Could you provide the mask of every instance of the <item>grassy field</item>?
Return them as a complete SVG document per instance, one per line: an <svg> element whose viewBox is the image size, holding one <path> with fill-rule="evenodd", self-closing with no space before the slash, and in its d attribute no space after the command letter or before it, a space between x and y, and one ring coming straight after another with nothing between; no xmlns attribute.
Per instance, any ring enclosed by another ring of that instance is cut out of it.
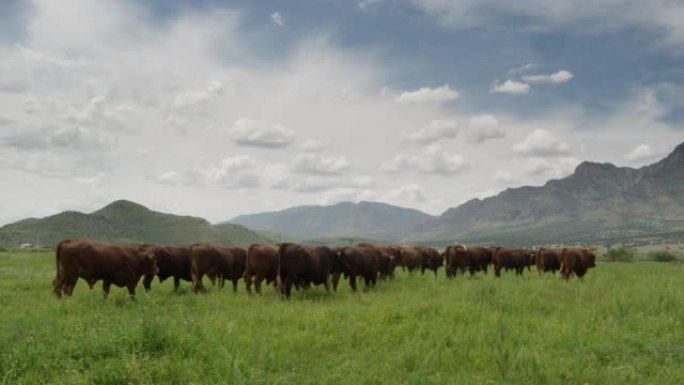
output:
<svg viewBox="0 0 684 385"><path fill-rule="evenodd" d="M38 383L64 384L213 383L238 384L532 384L684 384L684 265L641 262L626 264L599 264L583 281L564 282L553 276L539 277L535 271L521 279L509 273L499 280L490 276L473 279L460 277L449 282L441 269L438 277L401 274L394 282L382 282L371 292L352 293L345 282L340 293L328 294L320 287L284 302L269 289L264 295L247 296L241 283L237 295L228 290L210 290L206 295L189 295L187 281L179 294L172 294L172 282L154 283L152 293L140 291L136 302L130 300L123 289L114 289L108 300L103 300L99 283L93 292L80 280L73 297L57 301L50 292L55 267L52 253L4 253L0 254L0 381L7 384Z"/></svg>

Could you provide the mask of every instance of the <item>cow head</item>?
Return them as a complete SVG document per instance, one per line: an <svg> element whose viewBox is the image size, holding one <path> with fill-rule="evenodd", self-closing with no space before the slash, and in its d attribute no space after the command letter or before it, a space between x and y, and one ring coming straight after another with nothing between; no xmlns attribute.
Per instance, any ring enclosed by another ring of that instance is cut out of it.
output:
<svg viewBox="0 0 684 385"><path fill-rule="evenodd" d="M139 253L141 257L142 261L143 275L155 275L159 273L159 268L157 262L157 258L155 253L155 249L153 245L144 244L139 247Z"/></svg>

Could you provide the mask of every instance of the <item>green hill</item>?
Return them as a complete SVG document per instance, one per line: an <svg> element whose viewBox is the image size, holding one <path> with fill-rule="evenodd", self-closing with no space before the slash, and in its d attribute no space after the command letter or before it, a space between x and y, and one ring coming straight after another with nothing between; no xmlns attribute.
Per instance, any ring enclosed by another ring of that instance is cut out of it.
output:
<svg viewBox="0 0 684 385"><path fill-rule="evenodd" d="M272 240L240 225L230 224L213 225L204 219L196 217L175 215L156 212L134 202L118 200L90 214L68 211L40 219L30 218L0 227L0 244L6 246L17 246L23 243L52 247L64 239L89 239L110 242L132 243L143 242L180 245L198 242L206 242L223 245L247 246L252 243L267 242Z"/></svg>

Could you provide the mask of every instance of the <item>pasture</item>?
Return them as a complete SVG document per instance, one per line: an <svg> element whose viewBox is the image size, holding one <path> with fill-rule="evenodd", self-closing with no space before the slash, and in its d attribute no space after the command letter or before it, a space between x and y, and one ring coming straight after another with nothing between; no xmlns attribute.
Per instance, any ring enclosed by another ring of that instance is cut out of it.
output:
<svg viewBox="0 0 684 385"><path fill-rule="evenodd" d="M227 288L220 291L212 287L204 296L189 293L190 283L182 281L180 293L172 294L172 279L160 285L155 278L152 292L145 293L140 283L136 302L130 300L124 289L113 288L109 298L103 301L100 282L92 292L81 279L72 297L57 301L50 291L55 272L54 253L2 252L0 256L0 381L4 384L142 384L146 383L311 384L684 384L684 265L647 262L598 264L584 279L565 282L552 275L540 277L534 269L521 278L508 271L498 280L491 274L472 279L462 276L447 281L442 267L438 276L401 273L391 282L380 282L373 291L352 293L346 280L338 293L327 293L319 286L306 293L296 293L286 302L267 287L262 295L247 296L242 281L236 294Z"/></svg>

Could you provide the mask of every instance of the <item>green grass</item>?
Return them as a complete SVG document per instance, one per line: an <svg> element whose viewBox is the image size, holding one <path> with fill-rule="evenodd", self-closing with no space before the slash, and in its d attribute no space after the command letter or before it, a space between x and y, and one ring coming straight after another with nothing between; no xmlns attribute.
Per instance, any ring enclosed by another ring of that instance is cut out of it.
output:
<svg viewBox="0 0 684 385"><path fill-rule="evenodd" d="M677 264L640 262L628 264L601 263L581 281L564 282L553 276L539 277L535 271L520 279L509 273L496 280L492 276L470 279L461 276L449 281L443 276L400 274L394 282L382 282L371 292L352 293L345 281L340 292L328 295L321 287L303 295L297 292L289 301L283 301L268 288L263 295L247 296L241 283L237 293L212 289L205 295L189 295L186 281L180 294L172 294L172 282L154 283L152 293L140 291L136 301L129 300L124 289L114 289L107 300L103 300L99 283L93 292L80 280L73 297L57 301L51 294L51 281L54 276L54 256L49 253L0 253L0 383L103 384L171 383L282 384L684 384L684 266Z"/></svg>

